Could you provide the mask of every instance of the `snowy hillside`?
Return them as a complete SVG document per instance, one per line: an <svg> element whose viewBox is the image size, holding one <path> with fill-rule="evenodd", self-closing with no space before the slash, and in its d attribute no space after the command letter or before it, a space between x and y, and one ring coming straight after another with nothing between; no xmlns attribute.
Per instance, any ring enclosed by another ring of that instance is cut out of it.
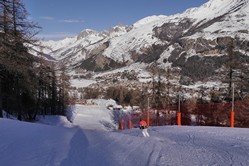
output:
<svg viewBox="0 0 249 166"><path fill-rule="evenodd" d="M72 111L74 112L73 125L56 126L33 123L28 123L5 119L0 119L0 165L14 166L18 165L33 166L33 165L40 166L48 165L55 166L76 166L80 165L95 166L103 165L104 166L115 166L119 165L134 166L154 165L163 166L215 165L224 166L231 165L235 166L238 165L245 166L249 165L249 134L248 129L211 127L165 126L149 128L149 134L152 136L148 138L143 138L138 128L134 129L120 131L110 130L113 123L110 115L106 107L112 101L105 101L95 101L98 105L90 106L84 106L76 105ZM45 120L47 123L56 125L53 117ZM61 124L69 123L61 119Z"/></svg>
<svg viewBox="0 0 249 166"><path fill-rule="evenodd" d="M93 48L88 46L92 45L95 47L99 47L100 42L104 39L111 44L104 51L103 55L119 62L127 61L132 62L134 61L131 52L134 51L141 54L154 44L158 45L167 44L154 36L154 28L159 27L166 23L178 23L187 18L194 22L193 23L192 27L196 26L196 28L204 26L208 22L214 20L213 24L206 27L200 32L190 35L193 37L217 38L219 36L233 36L238 35L248 40L249 38L249 34L240 32L249 28L249 11L249 7L248 0L211 0L199 7L188 9L183 13L170 16L150 16L140 20L131 26L128 31L123 26L119 26L111 28L110 32L106 32L104 36L102 32L95 32L92 30L85 30L81 32L78 37L71 39L67 39L56 42L48 41L50 42L44 42L45 45L50 45L53 51L60 50L60 51L53 52L53 56L58 59L61 59L70 56L81 57L81 61L89 57L87 55ZM81 51L85 49L88 50L87 52ZM82 32L88 35L81 35ZM185 29L186 33L189 29ZM115 31L114 29L119 29ZM78 40L74 39L78 38Z"/></svg>
<svg viewBox="0 0 249 166"><path fill-rule="evenodd" d="M202 22L203 23L207 22L208 20L217 18L222 16L226 16L221 20L223 21L218 21L214 23L214 24L204 29L202 34L196 34L195 37L201 35L202 37L204 34L206 38L216 38L219 36L233 36L238 35L243 38L247 40L249 40L249 34L244 33L242 34L240 33L241 29L242 31L249 28L249 23L248 19L249 15L249 1L247 0L210 0L210 1L198 8L195 8L187 10L183 15L187 14L186 15L190 18L192 18L196 19L196 23ZM219 31L220 33L218 34L215 32Z"/></svg>
<svg viewBox="0 0 249 166"><path fill-rule="evenodd" d="M82 69L89 72L100 72L113 70L136 63L145 63L149 66L156 62L162 68L170 67L181 70L182 76L192 78L192 82L201 81L205 81L204 79L212 76L223 66L227 46L232 39L234 40L234 46L241 56L246 56L244 62L248 57L248 51L247 46L249 42L249 0L210 0L199 7L189 9L184 12L169 16L160 15L158 16L149 16L140 20L129 26L118 25L112 28L108 31L97 32L89 29L84 30L76 37L55 42L51 41L42 41L43 45L51 47L51 51L45 50L45 52L49 54L62 63L66 64L72 70ZM203 73L207 73L200 76L196 73L187 74L192 70L197 71L189 66L194 63L201 63L205 65L196 67ZM196 57L203 58L201 62L195 61ZM211 63L205 64L207 58L211 59ZM218 62L216 57L222 57ZM189 60L190 56L195 58Z"/></svg>
<svg viewBox="0 0 249 166"><path fill-rule="evenodd" d="M44 45L46 49L43 51L46 53L50 53L54 51L58 50L66 46L70 45L75 42L76 42L76 37L72 38L68 38L58 41L48 40L50 41L43 41L42 43L43 47Z"/></svg>
<svg viewBox="0 0 249 166"><path fill-rule="evenodd" d="M81 32L80 33L80 34L72 38L68 38L63 40L57 41L42 41L42 45L50 49L46 49L46 53L47 53L54 57L55 59L65 61L71 65L76 65L83 60L89 58L88 52L97 47L98 47L105 42L110 38L114 38L123 34L127 32L126 31L125 27L120 25L121 26L112 27L109 32L104 31L100 32L96 32L96 31L90 29L86 29Z"/></svg>

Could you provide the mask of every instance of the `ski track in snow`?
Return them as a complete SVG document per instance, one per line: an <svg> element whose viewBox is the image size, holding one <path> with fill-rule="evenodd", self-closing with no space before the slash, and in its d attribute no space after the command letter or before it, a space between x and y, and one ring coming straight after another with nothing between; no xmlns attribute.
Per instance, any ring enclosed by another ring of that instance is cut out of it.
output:
<svg viewBox="0 0 249 166"><path fill-rule="evenodd" d="M157 127L149 127L148 131L151 136L143 138L140 129L136 128L121 131L105 129L102 122L111 123L108 110L100 106L76 106L76 114L73 122L74 126L68 127L63 127L43 125L34 128L35 124L31 126L27 123L23 124L19 122L18 128L21 134L16 137L12 135L15 129L7 130L7 125L0 120L0 132L5 134L0 134L0 153L12 152L12 156L0 155L0 165L9 165L7 166L21 165L30 166L34 165L69 166L79 166L83 165L90 166L115 166L119 165L132 166L186 166L193 165L202 166L206 165L211 166L249 166L249 134L248 129L237 129L214 127L165 126ZM33 133L37 131L40 133L35 140L32 137ZM47 130L51 130L49 135L45 134ZM29 129L32 134L24 133ZM21 143L16 140L22 140ZM22 152L22 157L19 156Z"/></svg>
<svg viewBox="0 0 249 166"><path fill-rule="evenodd" d="M237 148L238 139L233 139L223 142L220 140L216 141L216 136L210 137L211 135L195 132L194 126L192 131L188 132L182 131L182 133L170 131L167 135L164 136L159 133L152 130L148 131L153 135L149 141L143 144L149 143L151 147L148 151L148 155L147 164L150 165L213 165L248 165L248 156L249 158L248 149L248 144L243 148L239 146ZM172 128L170 127L166 127L165 130ZM176 130L177 130L177 127L172 127ZM217 128L217 132L221 129Z"/></svg>
<svg viewBox="0 0 249 166"><path fill-rule="evenodd" d="M136 129L112 132L108 131L103 131L100 137L105 140L105 142L96 140L90 148L95 152L95 149L106 149L103 151L99 151L96 156L111 156L105 153L110 152L115 159L113 159L102 157L104 163L111 165L159 165L177 165L181 166L196 165L249 165L248 158L249 157L248 150L248 146L243 148L239 144L245 143L245 140L233 139L232 135L227 134L230 138L222 142L223 134L219 134L219 130L234 130L229 128L213 128L214 132L206 132L206 127L188 127L168 126L164 127L149 127L150 138L143 138L138 128ZM94 135L90 136L90 138L100 136ZM93 159L88 159L85 161L93 161ZM91 163L95 166L94 162ZM218 140L215 140L217 136Z"/></svg>

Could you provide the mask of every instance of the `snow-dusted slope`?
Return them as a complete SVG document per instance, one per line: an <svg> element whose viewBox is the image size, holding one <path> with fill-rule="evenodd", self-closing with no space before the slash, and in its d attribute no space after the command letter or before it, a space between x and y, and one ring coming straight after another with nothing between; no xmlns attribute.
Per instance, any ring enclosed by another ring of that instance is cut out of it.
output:
<svg viewBox="0 0 249 166"><path fill-rule="evenodd" d="M187 15L189 17L197 19L197 21L200 21L204 19L208 19L213 18L226 14L230 14L237 13L235 14L244 13L248 13L248 0L209 0L209 1L201 6L196 8L192 8L187 10L183 13L183 15Z"/></svg>
<svg viewBox="0 0 249 166"><path fill-rule="evenodd" d="M74 41L75 43L77 38L75 37L71 38L67 38L59 41L48 40L50 41L42 41L42 45L45 46L45 50L42 50L46 53L50 53L54 51L58 50L62 48L64 48L74 43Z"/></svg>
<svg viewBox="0 0 249 166"><path fill-rule="evenodd" d="M204 32L201 36L205 35L205 37L209 38L211 34L212 37L223 36L233 36L238 35L247 39L248 40L249 39L249 35L248 34L244 34L238 33L242 30L247 30L249 27L249 1L247 0L210 0L210 1L203 5L198 8L193 8L188 10L181 15L185 15L190 18L195 19L197 24L198 23L200 22L204 23L212 19L214 19L223 16L222 20L218 20L208 27L203 30ZM216 32L221 32L218 34L213 35Z"/></svg>
<svg viewBox="0 0 249 166"><path fill-rule="evenodd" d="M127 32L126 31L125 27L120 25L120 26L111 27L110 32L103 31L101 32L97 32L93 30L89 29L83 30L79 35L74 37L75 38L69 38L59 41L42 41L42 45L43 45L51 50L46 49L45 51L58 60L62 60L71 65L74 65L84 60L89 57L89 52L93 49L97 48L106 41L111 38L114 38L123 34Z"/></svg>
<svg viewBox="0 0 249 166"><path fill-rule="evenodd" d="M58 42L59 43L51 43L51 41L45 44L47 45L51 45L52 50L53 48L52 56L56 58L58 60L60 60L69 56L73 54L74 56L82 59L85 58L85 55L81 53L83 53L83 48L87 47L102 40L106 37L105 34L99 33L98 33L95 31L87 29L87 30L82 31L78 36L70 39L66 39Z"/></svg>
<svg viewBox="0 0 249 166"><path fill-rule="evenodd" d="M131 30L125 34L117 37L110 40L110 44L103 54L107 57L109 57L114 60L120 62L128 61L132 61L130 56L131 56L130 52L133 51L140 53L147 49L147 48L151 47L151 45L156 43L159 44L161 43L158 39L153 37L153 31L152 31L154 27L162 24L161 20L168 17L164 16L150 16L152 17L145 18L139 21L134 24L133 25Z"/></svg>

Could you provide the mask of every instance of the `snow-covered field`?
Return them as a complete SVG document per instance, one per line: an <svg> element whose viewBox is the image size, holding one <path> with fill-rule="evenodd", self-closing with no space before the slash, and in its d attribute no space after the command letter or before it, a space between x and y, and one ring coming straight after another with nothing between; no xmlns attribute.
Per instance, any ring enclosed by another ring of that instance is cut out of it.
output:
<svg viewBox="0 0 249 166"><path fill-rule="evenodd" d="M117 166L121 165L130 166L152 166L156 165L165 166L196 166L209 165L222 166L232 165L249 166L249 129L210 127L169 126L155 127L149 127L150 138L144 138L138 129L133 129L120 131L114 130L117 126L113 123L110 113L106 108L107 103L102 101L94 105L90 106L76 105L73 111L74 113L71 119L73 123L69 123L65 118L59 117L47 117L40 119L39 123L29 123L6 119L0 119L0 166L7 166L82 166Z"/></svg>
<svg viewBox="0 0 249 166"><path fill-rule="evenodd" d="M72 87L81 88L86 87L94 83L96 83L96 81L94 80L78 79L72 79L71 81L71 85Z"/></svg>

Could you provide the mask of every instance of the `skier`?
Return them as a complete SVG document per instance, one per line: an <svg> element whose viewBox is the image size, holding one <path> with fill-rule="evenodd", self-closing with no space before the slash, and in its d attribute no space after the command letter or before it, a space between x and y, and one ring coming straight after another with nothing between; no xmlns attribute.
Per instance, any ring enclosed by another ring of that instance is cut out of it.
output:
<svg viewBox="0 0 249 166"><path fill-rule="evenodd" d="M146 121L142 120L140 120L140 128L142 131L143 136L145 137L149 137L150 135L148 133L147 129L148 127Z"/></svg>

